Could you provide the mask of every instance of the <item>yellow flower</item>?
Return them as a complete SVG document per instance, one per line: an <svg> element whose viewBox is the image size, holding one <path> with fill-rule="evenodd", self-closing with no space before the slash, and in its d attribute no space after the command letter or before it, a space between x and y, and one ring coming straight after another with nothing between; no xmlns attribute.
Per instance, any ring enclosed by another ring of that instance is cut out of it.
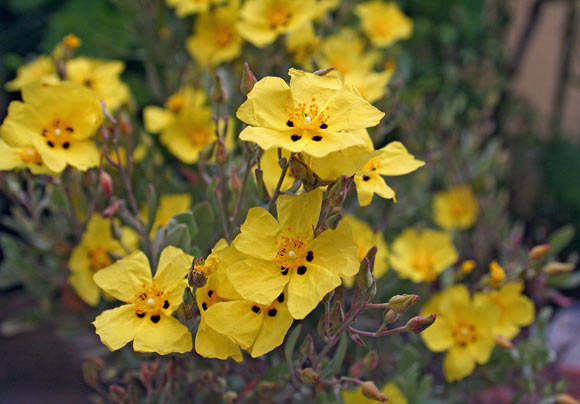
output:
<svg viewBox="0 0 580 404"><path fill-rule="evenodd" d="M169 97L165 109L154 106L149 106L144 109L145 128L152 133L161 133L160 141L180 160L188 165L197 162L201 151L216 140L216 130L212 115L212 109L206 105L207 99L205 92L188 87Z"/></svg>
<svg viewBox="0 0 580 404"><path fill-rule="evenodd" d="M0 139L0 171L7 171L17 169L29 169L34 174L43 174L54 175L58 174L49 169L45 166L39 153L26 138L20 138L21 141L19 145L15 146L8 145L4 140Z"/></svg>
<svg viewBox="0 0 580 404"><path fill-rule="evenodd" d="M212 358L216 358L224 360L230 357L239 362L242 360L242 356L239 345L230 338L219 333L206 324L206 311L216 303L243 299L233 287L229 281L226 274L226 268L242 258L242 256L234 247L228 246L225 240L221 239L212 250L211 256L217 256L217 267L215 271L208 275L207 283L203 287L196 289L196 299L199 310L201 314L201 319L195 340L195 351L202 356Z"/></svg>
<svg viewBox="0 0 580 404"><path fill-rule="evenodd" d="M73 81L95 90L101 100L105 103L108 110L113 111L129 101L129 89L127 85L121 81L120 76L124 69L124 63L120 61L112 61L79 57L69 60L66 64L66 68L67 80Z"/></svg>
<svg viewBox="0 0 580 404"><path fill-rule="evenodd" d="M196 13L203 13L209 10L210 5L220 3L226 0L166 0L167 5L176 9L176 13L178 17L182 18L188 15Z"/></svg>
<svg viewBox="0 0 580 404"><path fill-rule="evenodd" d="M153 226L152 227L152 237L160 227L165 227L173 216L179 213L185 212L191 210L192 198L190 194L167 194L160 197ZM146 204L141 210L141 216L145 221L148 216L148 208Z"/></svg>
<svg viewBox="0 0 580 404"><path fill-rule="evenodd" d="M386 383L380 391L388 398L388 403L393 404L408 404L407 400L396 384L394 382ZM373 404L378 401L365 397L363 394L360 387L353 391L343 390L341 394L343 401L347 404Z"/></svg>
<svg viewBox="0 0 580 404"><path fill-rule="evenodd" d="M263 154L260 160L260 165L263 172L263 180L270 195L274 192L282 171L282 169L278 163L278 153L276 149L267 149ZM295 178L291 175L290 170L287 170L280 189L284 191L289 189L294 184ZM286 151L282 151L282 156L288 159L290 157L290 153Z"/></svg>
<svg viewBox="0 0 580 404"><path fill-rule="evenodd" d="M32 145L37 151L46 166L54 172L61 172L67 164L81 170L99 165L99 151L92 139L101 123L103 115L96 93L75 83L65 82L56 84L31 85L24 88L22 92L23 102L13 101L9 106L8 115L0 129L0 135L8 145L17 146L24 143Z"/></svg>
<svg viewBox="0 0 580 404"><path fill-rule="evenodd" d="M369 38L374 45L380 47L386 47L401 39L407 39L412 35L413 25L412 20L405 15L394 2L385 2L381 0L374 0L356 6L355 12L361 20L361 28Z"/></svg>
<svg viewBox="0 0 580 404"><path fill-rule="evenodd" d="M220 7L215 9L208 13L200 15L195 23L195 34L187 38L186 47L188 51L200 64L214 66L224 62L232 61L240 55L243 42L236 26L238 20L239 6L239 0L233 0L225 7Z"/></svg>
<svg viewBox="0 0 580 404"><path fill-rule="evenodd" d="M43 82L51 83L58 82L58 77L56 73L56 68L51 57L42 55L17 69L17 75L15 79L5 84L6 91L16 91L20 90L26 86L32 84L36 84L42 81Z"/></svg>
<svg viewBox="0 0 580 404"><path fill-rule="evenodd" d="M289 34L286 39L286 49L293 55L293 59L301 66L302 66L308 70L312 70L312 57L320 43L320 38L316 36L314 28L310 22L300 29Z"/></svg>
<svg viewBox="0 0 580 404"><path fill-rule="evenodd" d="M237 118L250 125L241 132L240 139L256 143L265 150L278 147L294 152L304 152L315 157L323 157L334 151L357 145L364 145L364 141L351 132L377 125L384 114L366 101L352 88L344 85L342 76L337 71L320 76L290 68L290 87L279 77L266 77L255 84L247 99L237 111Z"/></svg>
<svg viewBox="0 0 580 404"><path fill-rule="evenodd" d="M497 261L493 260L489 265L490 277L489 281L490 285L494 288L498 288L505 281L506 275L504 269L499 265Z"/></svg>
<svg viewBox="0 0 580 404"><path fill-rule="evenodd" d="M528 326L534 321L535 313L534 303L522 293L524 286L522 282L508 282L498 290L492 291L489 294L479 293L474 296L477 298L481 295L488 296L491 300L498 308L500 312L500 318L494 325L493 330L494 336L500 335L508 339L512 339L518 334L521 327Z"/></svg>
<svg viewBox="0 0 580 404"><path fill-rule="evenodd" d="M346 224L351 227L354 242L357 246L357 255L359 262L363 260L367 253L373 246L377 246L377 252L375 260L373 275L376 280L383 275L388 269L388 248L384 239L383 234L379 231L375 231L366 223L351 215L345 215L342 220ZM354 283L354 277L344 278L344 283L347 287L351 287Z"/></svg>
<svg viewBox="0 0 580 404"><path fill-rule="evenodd" d="M479 213L479 207L473 191L469 185L462 185L464 186L455 187L443 192L437 193L434 198L433 209L434 221L441 227L449 230L454 229L469 229L475 222Z"/></svg>
<svg viewBox="0 0 580 404"><path fill-rule="evenodd" d="M395 240L393 244L390 259L390 264L402 278L408 278L415 282L420 282L424 281L429 282L434 281L441 272L448 267L456 262L458 258L458 254L452 242L449 234L445 232L430 229L418 230L412 228L408 228L400 235Z"/></svg>
<svg viewBox="0 0 580 404"><path fill-rule="evenodd" d="M417 159L409 153L402 143L396 141L388 144L380 150L381 154L367 162L365 166L356 175L354 179L356 187L359 204L361 206L368 206L371 202L375 192L381 197L387 199L395 198L395 191L387 185L382 176L394 176L407 174L416 170L426 164L422 161Z"/></svg>
<svg viewBox="0 0 580 404"><path fill-rule="evenodd" d="M111 229L112 221L104 218L98 214L94 214L91 218L83 235L80 244L75 247L72 251L69 262L69 266L71 273L69 277L69 282L78 295L89 305L94 306L99 302L101 293L93 278L94 273L112 264L112 260L110 254L119 256L123 256L127 254L126 247L130 252L137 248L138 244L138 237L131 229L124 227L122 233L122 238L121 243L113 238Z"/></svg>
<svg viewBox="0 0 580 404"><path fill-rule="evenodd" d="M241 12L241 20L238 25L239 31L246 40L258 47L263 47L273 42L279 35L293 32L303 27L309 22L313 20L320 12L315 0L247 0L243 6Z"/></svg>
<svg viewBox="0 0 580 404"><path fill-rule="evenodd" d="M471 260L466 260L461 263L460 267L463 272L463 273L467 274L471 273L476 266L476 265L475 261Z"/></svg>
<svg viewBox="0 0 580 404"><path fill-rule="evenodd" d="M82 43L81 39L74 34L73 35L72 33L67 35L63 38L62 43L65 46L70 48L75 49L80 47Z"/></svg>
<svg viewBox="0 0 580 404"><path fill-rule="evenodd" d="M234 240L234 247L250 257L228 268L228 277L238 292L246 299L263 306L270 305L287 286L287 298L288 308L293 318L302 319L313 310L325 295L342 283L340 277L354 275L358 270L357 248L352 239L351 229L342 222L336 230L326 230L314 239L314 231L319 219L322 200L322 191L318 189L298 196L281 195L277 203L278 221L262 208L251 208L241 229L241 234Z"/></svg>
<svg viewBox="0 0 580 404"><path fill-rule="evenodd" d="M495 344L495 339L492 331L500 316L498 308L485 296L481 295L471 300L467 288L463 285L456 285L435 296L421 311L421 316L433 313L437 314L437 321L420 334L429 349L435 352L447 351L442 364L447 381L453 381L462 379L473 372L476 363L483 364L488 361Z"/></svg>
<svg viewBox="0 0 580 404"><path fill-rule="evenodd" d="M174 352L183 353L192 350L192 338L188 328L171 315L182 302L182 295L187 282L185 278L193 258L177 248L169 246L162 251L155 277L151 276L150 264L144 253L138 250L113 264L97 272L94 276L94 280L98 286L115 298L127 303L119 307L105 311L98 316L93 323L103 344L113 351L121 348L129 342L133 340L133 350L141 352L156 352L163 355Z"/></svg>

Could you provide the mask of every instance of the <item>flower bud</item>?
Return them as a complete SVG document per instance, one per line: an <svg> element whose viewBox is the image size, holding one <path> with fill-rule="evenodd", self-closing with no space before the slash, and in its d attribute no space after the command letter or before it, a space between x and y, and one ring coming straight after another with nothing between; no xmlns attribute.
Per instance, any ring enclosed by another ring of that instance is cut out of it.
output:
<svg viewBox="0 0 580 404"><path fill-rule="evenodd" d="M396 295L391 298L388 303L389 309L399 314L405 313L408 309L416 303L419 298L419 295L411 295L404 294L400 295Z"/></svg>
<svg viewBox="0 0 580 404"><path fill-rule="evenodd" d="M326 228L331 229L333 230L337 228L338 225L343 216L343 212L339 211L338 212L331 214L325 222Z"/></svg>
<svg viewBox="0 0 580 404"><path fill-rule="evenodd" d="M323 76L334 70L334 67L328 67L330 68L320 69L315 71L312 73L319 76Z"/></svg>
<svg viewBox="0 0 580 404"><path fill-rule="evenodd" d="M81 39L74 34L70 33L72 34L69 34L63 38L62 43L65 47L67 47L71 49L75 49L80 47L82 43Z"/></svg>
<svg viewBox="0 0 580 404"><path fill-rule="evenodd" d="M468 274L470 274L473 270L475 268L476 264L474 260L465 260L461 263L460 267L462 272L467 275Z"/></svg>
<svg viewBox="0 0 580 404"><path fill-rule="evenodd" d="M96 386L99 382L98 368L94 362L94 361L89 360L82 363L82 375L85 382L88 386L92 387Z"/></svg>
<svg viewBox="0 0 580 404"><path fill-rule="evenodd" d="M117 200L113 202L102 212L102 213L105 218L112 218L122 206L125 202L122 200Z"/></svg>
<svg viewBox="0 0 580 404"><path fill-rule="evenodd" d="M262 380L257 384L256 388L258 392L262 393L274 390L278 388L278 383L271 381Z"/></svg>
<svg viewBox="0 0 580 404"><path fill-rule="evenodd" d="M373 350L368 353L363 357L362 362L363 366L368 370L366 371L370 371L376 368L379 362L379 357L377 352Z"/></svg>
<svg viewBox="0 0 580 404"><path fill-rule="evenodd" d="M535 260L539 260L545 257L550 250L551 250L551 246L548 244L543 244L535 246L530 250L529 255L530 259Z"/></svg>
<svg viewBox="0 0 580 404"><path fill-rule="evenodd" d="M109 392L113 401L121 403L123 402L126 392L125 388L121 386L113 384L109 386Z"/></svg>
<svg viewBox="0 0 580 404"><path fill-rule="evenodd" d="M227 391L229 392L224 393L222 397L225 403L227 404L231 404L235 403L238 397L238 395L236 392L232 391Z"/></svg>
<svg viewBox="0 0 580 404"><path fill-rule="evenodd" d="M216 143L215 150L215 155L216 163L220 165L222 165L226 163L228 158L228 154L223 140L220 136L217 141Z"/></svg>
<svg viewBox="0 0 580 404"><path fill-rule="evenodd" d="M306 368L299 371L299 376L303 383L308 384L315 384L319 381L320 377L310 366Z"/></svg>
<svg viewBox="0 0 580 404"><path fill-rule="evenodd" d="M255 76L251 70L247 62L244 62L241 82L240 86L240 90L242 94L247 96L252 89L255 84L256 84L257 80Z"/></svg>
<svg viewBox="0 0 580 404"><path fill-rule="evenodd" d="M304 180L308 178L310 174L308 166L302 161L298 158L292 155L289 162L289 171L291 175L295 178L299 180ZM311 181L306 181L309 182Z"/></svg>
<svg viewBox="0 0 580 404"><path fill-rule="evenodd" d="M420 316L414 317L409 320L405 326L406 330L415 334L419 334L430 326L435 322L436 318L436 314L432 314L428 316Z"/></svg>
<svg viewBox="0 0 580 404"><path fill-rule="evenodd" d="M383 314L383 318L386 324L391 324L397 321L399 317L399 314L396 312L390 309L386 309Z"/></svg>
<svg viewBox="0 0 580 404"><path fill-rule="evenodd" d="M499 347L508 350L513 349L514 345L513 344L510 340L505 337L501 335L498 335L495 339L495 345Z"/></svg>
<svg viewBox="0 0 580 404"><path fill-rule="evenodd" d="M369 399L378 401L383 402L387 401L389 399L382 393L381 393L374 383L374 382L371 381L368 381L361 383L361 386L362 394Z"/></svg>
<svg viewBox="0 0 580 404"><path fill-rule="evenodd" d="M336 207L340 207L344 202L347 196L353 182L353 177L343 176L329 186L327 199L331 206Z"/></svg>
<svg viewBox="0 0 580 404"><path fill-rule="evenodd" d="M492 287L497 288L505 281L506 275L504 269L499 265L497 261L493 260L489 265L490 277L489 282Z"/></svg>
<svg viewBox="0 0 580 404"><path fill-rule="evenodd" d="M101 169L100 173L99 180L100 185L104 192L106 198L110 198L112 194L113 184L111 176L105 171Z"/></svg>
<svg viewBox="0 0 580 404"><path fill-rule="evenodd" d="M574 264L557 262L550 262L543 268L543 272L550 276L552 276L570 272L574 270Z"/></svg>
<svg viewBox="0 0 580 404"><path fill-rule="evenodd" d="M231 190L235 195L239 195L241 193L242 187L242 182L240 178L238 169L236 167L232 167L229 185Z"/></svg>
<svg viewBox="0 0 580 404"><path fill-rule="evenodd" d="M226 102L228 98L228 95L226 89L225 89L223 81L220 75L216 73L216 79L215 84L212 89L211 92L211 97L213 101L217 104L222 104Z"/></svg>
<svg viewBox="0 0 580 404"><path fill-rule="evenodd" d="M195 304L195 300L191 290L190 287L185 287L184 291L182 295L183 301L183 306L185 313L186 319L190 319L194 316L192 316L192 311Z"/></svg>
<svg viewBox="0 0 580 404"><path fill-rule="evenodd" d="M203 272L196 271L190 269L190 271L187 278L189 286L197 288L200 288L204 286L207 282L207 278Z"/></svg>
<svg viewBox="0 0 580 404"><path fill-rule="evenodd" d="M359 334L356 333L349 330L348 333L350 338L358 345L363 346L361 347L366 347L366 343L362 339Z"/></svg>
<svg viewBox="0 0 580 404"><path fill-rule="evenodd" d="M263 172L261 169L257 168L255 170L256 185L258 196L259 196L269 202L270 198L270 197L263 179Z"/></svg>
<svg viewBox="0 0 580 404"><path fill-rule="evenodd" d="M580 404L580 402L568 394L560 394L555 397L555 404Z"/></svg>

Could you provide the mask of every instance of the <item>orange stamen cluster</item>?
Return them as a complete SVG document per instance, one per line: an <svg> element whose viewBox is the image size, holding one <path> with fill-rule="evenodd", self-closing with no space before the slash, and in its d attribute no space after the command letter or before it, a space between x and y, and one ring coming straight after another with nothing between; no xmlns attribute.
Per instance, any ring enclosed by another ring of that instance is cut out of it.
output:
<svg viewBox="0 0 580 404"><path fill-rule="evenodd" d="M274 243L280 246L279 247L274 261L278 262L286 268L292 269L303 265L308 253L308 247L300 235L291 237L285 236L281 236L281 240Z"/></svg>
<svg viewBox="0 0 580 404"><path fill-rule="evenodd" d="M291 17L291 13L285 7L281 6L276 6L267 11L267 18L270 24L270 29L275 29L279 27L287 25Z"/></svg>
<svg viewBox="0 0 580 404"><path fill-rule="evenodd" d="M231 28L227 26L222 25L218 25L215 29L214 34L214 40L215 44L219 47L223 47L227 45L232 42L233 36L233 32Z"/></svg>
<svg viewBox="0 0 580 404"><path fill-rule="evenodd" d="M188 133L188 138L191 143L194 147L198 149L202 149L212 142L212 134L208 128L204 127L197 127L192 129Z"/></svg>
<svg viewBox="0 0 580 404"><path fill-rule="evenodd" d="M91 269L95 272L112 264L112 261L106 249L101 247L97 247L92 249L88 252L88 256L90 264Z"/></svg>
<svg viewBox="0 0 580 404"><path fill-rule="evenodd" d="M33 147L29 147L18 151L18 155L22 162L26 164L29 164L42 165L42 159L40 155L37 150Z"/></svg>
<svg viewBox="0 0 580 404"><path fill-rule="evenodd" d="M435 273L433 261L431 256L427 254L417 254L414 258L412 263L413 267L423 274L426 281L433 281L436 277L436 273Z"/></svg>
<svg viewBox="0 0 580 404"><path fill-rule="evenodd" d="M64 149L68 149L70 146L70 141L72 136L74 132L74 128L67 122L59 119L60 118L54 118L52 122L48 124L44 129L43 127L41 134L46 140L48 146L52 148L59 146L63 147Z"/></svg>
<svg viewBox="0 0 580 404"><path fill-rule="evenodd" d="M171 110L172 112L177 113L180 111L183 106L185 102L185 98L183 94L179 93L172 95L166 102L166 104L167 108Z"/></svg>
<svg viewBox="0 0 580 404"><path fill-rule="evenodd" d="M142 317L146 314L158 315L162 309L169 307L169 303L166 299L167 292L160 290L153 284L149 286L144 285L140 292L136 294L131 302L135 305L135 310L138 316Z"/></svg>
<svg viewBox="0 0 580 404"><path fill-rule="evenodd" d="M476 341L478 337L477 330L475 326L469 322L459 321L452 331L452 337L454 338L455 342L462 346L468 345L466 344L471 343Z"/></svg>
<svg viewBox="0 0 580 404"><path fill-rule="evenodd" d="M288 121L288 125L299 129L306 130L317 131L326 127L326 122L329 118L328 111L329 107L326 107L325 110L321 110L315 102L316 100L313 96L312 103L298 103L294 110L291 111L287 103L286 108L289 117Z"/></svg>

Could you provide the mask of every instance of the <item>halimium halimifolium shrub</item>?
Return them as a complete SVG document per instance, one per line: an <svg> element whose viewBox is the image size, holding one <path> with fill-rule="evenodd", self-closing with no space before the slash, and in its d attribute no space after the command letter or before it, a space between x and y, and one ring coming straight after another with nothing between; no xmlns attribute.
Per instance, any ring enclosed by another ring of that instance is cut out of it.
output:
<svg viewBox="0 0 580 404"><path fill-rule="evenodd" d="M2 188L13 209L3 223L14 231L1 237L5 257L1 272L3 286L22 284L38 304L31 317L49 319L78 337L91 328L98 336L82 369L85 380L95 391L94 402L152 403L214 402L329 402L362 403L389 399L391 403L456 403L495 387L518 402L571 403L564 384L541 373L552 360L545 337L549 298L568 280L573 264L557 262L555 257L572 237L568 226L556 231L546 243L529 250L505 211L506 195L499 187L507 166L500 141L485 142L476 125L464 124L459 142L434 141L422 125L433 117L415 110L427 100L407 73L417 47L406 48L415 31L414 22L396 3L387 1L341 2L334 0L169 0L154 12L174 16L173 24L192 23L176 57L168 46L166 58L179 65L168 80L146 59L147 75L159 105L138 105L122 77L124 62L80 56L82 40L71 33L48 55L41 55L20 67L15 78L4 85L8 91L20 92L21 100L11 102L0 129ZM169 24L155 33L161 42L179 37ZM3 333L16 332L22 325L16 317L3 323ZM444 115L440 124L444 128L455 117Z"/></svg>

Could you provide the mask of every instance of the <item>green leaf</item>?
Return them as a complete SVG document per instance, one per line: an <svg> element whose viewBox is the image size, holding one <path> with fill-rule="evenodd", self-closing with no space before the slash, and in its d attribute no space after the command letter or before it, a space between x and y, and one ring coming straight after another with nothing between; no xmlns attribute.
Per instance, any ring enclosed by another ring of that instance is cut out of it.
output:
<svg viewBox="0 0 580 404"><path fill-rule="evenodd" d="M168 224L168 229L179 224L182 224L186 226L188 230L190 238L193 239L195 238L199 231L192 212L183 212L176 215L171 218Z"/></svg>
<svg viewBox="0 0 580 404"><path fill-rule="evenodd" d="M186 225L182 224L178 224L169 230L169 228L166 230L165 245L171 245L180 248L185 251L189 251L191 244L191 239Z"/></svg>
<svg viewBox="0 0 580 404"><path fill-rule="evenodd" d="M320 377L325 379L335 374L339 370L342 365L345 356L348 343L348 339L345 334L343 334L339 343L339 345L332 359L324 369L320 373Z"/></svg>
<svg viewBox="0 0 580 404"><path fill-rule="evenodd" d="M289 367L294 371L293 368L292 356L299 336L302 329L302 325L300 324L294 328L288 337L285 344L284 351L285 357Z"/></svg>
<svg viewBox="0 0 580 404"><path fill-rule="evenodd" d="M214 232L216 220L215 215L211 206L206 200L194 206L192 210L194 220L198 227L198 233L196 239L196 243L203 252L209 249L209 244L214 235Z"/></svg>
<svg viewBox="0 0 580 404"><path fill-rule="evenodd" d="M548 242L550 244L551 248L549 255L551 256L555 256L568 246L574 237L575 231L574 227L571 225L565 225L554 231L549 237Z"/></svg>

